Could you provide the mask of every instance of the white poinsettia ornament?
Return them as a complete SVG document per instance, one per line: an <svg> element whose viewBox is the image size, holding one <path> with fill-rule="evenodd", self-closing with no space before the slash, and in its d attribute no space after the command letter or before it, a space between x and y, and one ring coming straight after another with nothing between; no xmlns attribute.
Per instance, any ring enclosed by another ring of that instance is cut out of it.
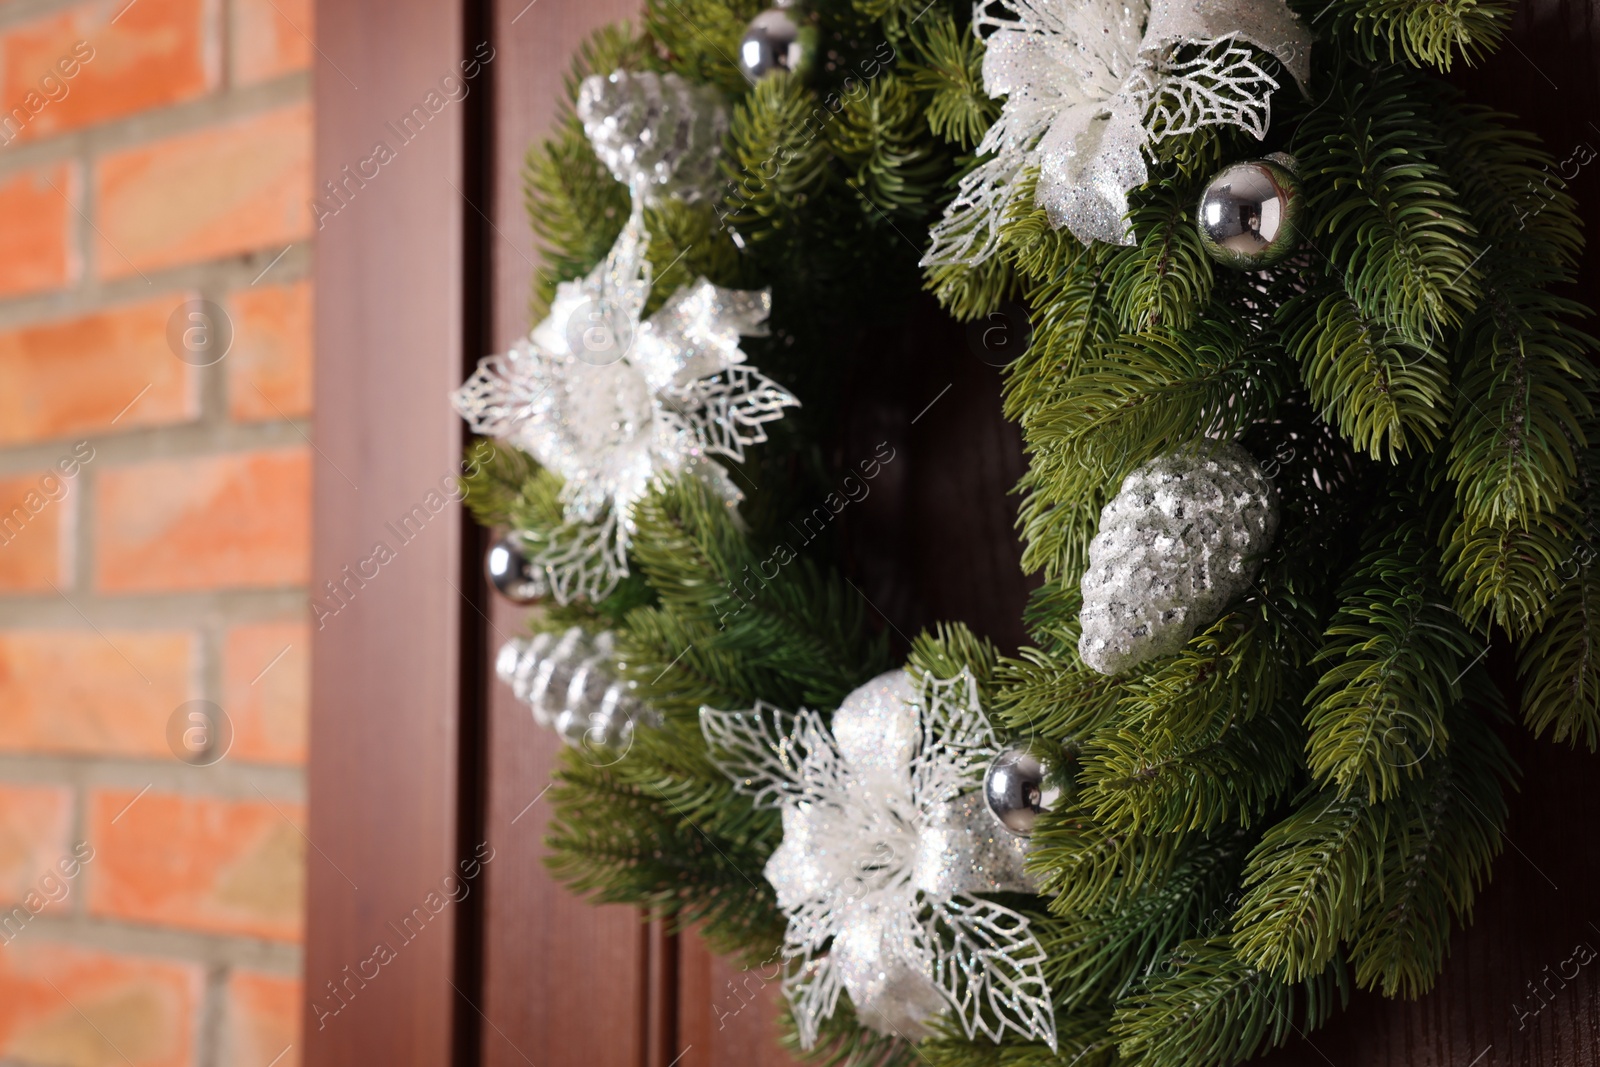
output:
<svg viewBox="0 0 1600 1067"><path fill-rule="evenodd" d="M968 671L951 680L925 679L920 689L906 671L893 671L852 692L833 715L831 731L817 711L790 714L764 704L744 713L701 708L702 729L712 758L757 805L781 808L784 838L764 869L789 920L784 946L785 988L804 1048L815 1044L821 1022L833 1014L841 991L847 992L862 1024L913 1041L926 1035L931 1018L953 1009L970 1038L981 1032L997 1042L1006 1029L1056 1047L1050 990L1041 970L1046 957L1023 914L972 894L1036 891L1022 867L1026 843L999 828L978 791L984 769L999 750Z"/></svg>
<svg viewBox="0 0 1600 1067"><path fill-rule="evenodd" d="M975 7L973 29L987 41L982 74L990 97L1007 97L1000 116L978 148L982 163L963 178L958 194L934 229L924 264L977 264L992 255L1007 210L1026 186L1029 172L1037 172L1036 201L1056 228L1066 226L1079 240L1131 245L1135 240L1126 220L1127 193L1147 181L1146 146L1164 137L1185 134L1208 124L1232 124L1263 138L1270 118L1270 94L1280 86L1256 56L1256 49L1275 57L1303 88L1309 78L1310 33L1282 0L980 0Z"/></svg>
<svg viewBox="0 0 1600 1067"><path fill-rule="evenodd" d="M745 447L766 440L766 426L799 400L746 363L740 337L765 335L771 291L730 291L701 278L675 291L655 313L643 318L653 279L643 215L645 201L685 192L675 181L696 177L715 157L725 119L717 103L669 78L621 73L585 82L581 102L586 130L600 158L630 185L631 214L607 256L586 278L559 284L548 316L506 353L489 356L451 397L456 409L476 433L504 439L562 478L563 525L555 531L521 531L537 586L560 601L603 598L628 572L626 554L635 529L635 508L652 488L686 472L704 478L731 507L743 498L716 456L743 461Z"/></svg>
<svg viewBox="0 0 1600 1067"><path fill-rule="evenodd" d="M761 335L770 306L770 292L726 290L702 279L675 292L657 312L641 320L652 274L643 251L648 239L636 212L605 261L584 279L559 285L549 316L507 353L487 357L451 400L475 432L503 439L527 452L565 482L561 495L566 526L532 545L531 558L558 600L604 597L627 572L626 552L635 529L635 507L660 481L688 472L704 477L731 506L743 498L715 456L743 460L745 446L767 440L764 426L799 401L745 362L739 336Z"/></svg>

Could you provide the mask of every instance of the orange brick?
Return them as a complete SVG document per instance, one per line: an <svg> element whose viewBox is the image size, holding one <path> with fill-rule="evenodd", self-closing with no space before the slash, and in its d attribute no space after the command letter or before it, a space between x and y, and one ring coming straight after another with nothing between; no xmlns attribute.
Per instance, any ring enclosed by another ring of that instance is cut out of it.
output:
<svg viewBox="0 0 1600 1067"><path fill-rule="evenodd" d="M307 449L230 454L196 459L158 461L101 471L94 529L96 586L109 593L305 585L309 576L310 468Z"/></svg>
<svg viewBox="0 0 1600 1067"><path fill-rule="evenodd" d="M195 642L187 633L102 630L0 631L0 751L172 757L165 738L168 719L176 708L190 698Z"/></svg>
<svg viewBox="0 0 1600 1067"><path fill-rule="evenodd" d="M16 174L0 182L0 218L7 220L0 232L0 295L9 296L64 287L77 279L82 272L73 234L77 216L73 206L82 201L78 167L63 163Z"/></svg>
<svg viewBox="0 0 1600 1067"><path fill-rule="evenodd" d="M301 982L297 979L236 970L229 980L227 991L228 1034L227 1045L229 1052L224 1061L231 1065L258 1065L276 1067L300 1067Z"/></svg>
<svg viewBox="0 0 1600 1067"><path fill-rule="evenodd" d="M0 1055L11 1061L69 1067L191 1067L203 988L203 969L198 965L116 955L45 941L30 933L0 951Z"/></svg>
<svg viewBox="0 0 1600 1067"><path fill-rule="evenodd" d="M280 286L263 285L243 290L227 298L234 329L233 346L227 358L230 415L236 421L269 420L308 415L311 410L312 325L311 288L308 280Z"/></svg>
<svg viewBox="0 0 1600 1067"><path fill-rule="evenodd" d="M236 0L233 41L233 67L235 80L242 85L268 80L309 66L312 54L310 40L314 39L312 0Z"/></svg>
<svg viewBox="0 0 1600 1067"><path fill-rule="evenodd" d="M100 275L110 277L270 248L275 252L310 234L311 120L309 105L302 104L261 114L104 156L96 165L94 181L100 211L96 261Z"/></svg>
<svg viewBox="0 0 1600 1067"><path fill-rule="evenodd" d="M123 3L86 2L17 26L0 38L2 105L9 110L7 133L21 140L60 133L200 96L218 84L217 19L212 0L140 0L131 6Z"/></svg>
<svg viewBox="0 0 1600 1067"><path fill-rule="evenodd" d="M0 906L6 910L24 904L29 914L44 913L71 894L71 883L56 866L62 859L73 863L70 839L73 795L68 787L48 785L32 786L0 784ZM0 936L7 936L4 928L0 928Z"/></svg>
<svg viewBox="0 0 1600 1067"><path fill-rule="evenodd" d="M167 320L186 297L183 293L170 295L61 322L42 323L0 333L0 444L16 444L96 431L102 432L189 421L199 414L195 370L174 355L166 340Z"/></svg>
<svg viewBox="0 0 1600 1067"><path fill-rule="evenodd" d="M298 940L302 933L305 840L297 826L304 821L303 807L285 802L233 801L150 791L136 800L138 790L96 790L89 799L90 837L97 847L87 905L93 916L282 940Z"/></svg>
<svg viewBox="0 0 1600 1067"><path fill-rule="evenodd" d="M309 694L310 628L302 622L241 625L228 630L224 652L223 706L234 727L234 741L229 757L240 761L303 764L306 758Z"/></svg>
<svg viewBox="0 0 1600 1067"><path fill-rule="evenodd" d="M50 592L52 583L63 589L70 583L70 559L69 542L75 499L72 495L74 480L63 477L58 469L0 480L0 592Z"/></svg>

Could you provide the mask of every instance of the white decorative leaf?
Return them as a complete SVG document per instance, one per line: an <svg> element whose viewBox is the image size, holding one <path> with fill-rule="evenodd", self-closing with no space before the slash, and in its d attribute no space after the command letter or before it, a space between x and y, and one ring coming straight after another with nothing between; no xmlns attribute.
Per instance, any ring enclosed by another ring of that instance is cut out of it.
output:
<svg viewBox="0 0 1600 1067"><path fill-rule="evenodd" d="M711 760L733 781L737 790L752 796L757 807L775 807L788 802L828 802L844 789L847 772L824 722L816 712L805 709L794 715L759 700L754 710L729 712L706 707L700 709L701 726Z"/></svg>
<svg viewBox="0 0 1600 1067"><path fill-rule="evenodd" d="M934 961L934 980L947 998L970 1039L981 1033L998 1043L1007 1029L1056 1049L1057 1038L1049 984L1043 974L1045 951L1029 930L1029 920L1021 914L992 901L958 896L936 906L933 919L926 928L927 948Z"/></svg>
<svg viewBox="0 0 1600 1067"><path fill-rule="evenodd" d="M665 400L678 411L704 451L744 461L744 446L767 441L765 424L782 418L785 408L799 406L799 399L748 364L736 364L717 374L696 380L666 395Z"/></svg>
<svg viewBox="0 0 1600 1067"><path fill-rule="evenodd" d="M922 712L919 718L922 740L911 762L912 795L924 820L934 819L947 801L972 788L999 747L988 719L979 704L976 681L969 669L963 669L959 675L946 680L925 674L921 690Z"/></svg>
<svg viewBox="0 0 1600 1067"><path fill-rule="evenodd" d="M606 511L597 523L566 523L551 532L522 531L522 536L530 548L528 558L542 573L549 592L562 604L578 598L598 601L611 593L628 570L625 552L627 540L619 536L615 512Z"/></svg>
<svg viewBox="0 0 1600 1067"><path fill-rule="evenodd" d="M1259 139L1265 137L1270 116L1269 97L1280 85L1256 60L1256 52L1229 35L1215 41L1199 42L1199 53L1181 61L1174 59L1163 63L1146 123L1157 139L1190 134L1203 126L1227 124L1240 127Z"/></svg>
<svg viewBox="0 0 1600 1067"><path fill-rule="evenodd" d="M827 955L813 956L809 950L803 949L790 956L786 947L785 970L782 988L795 1020L802 1048L812 1048L816 1042L821 1021L834 1014L843 985L841 977Z"/></svg>

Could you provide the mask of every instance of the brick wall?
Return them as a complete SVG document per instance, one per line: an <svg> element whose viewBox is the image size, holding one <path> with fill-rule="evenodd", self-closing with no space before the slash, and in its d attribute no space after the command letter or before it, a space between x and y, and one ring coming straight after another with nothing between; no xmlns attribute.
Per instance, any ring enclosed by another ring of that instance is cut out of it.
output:
<svg viewBox="0 0 1600 1067"><path fill-rule="evenodd" d="M287 1067L298 1063L303 882L309 846L303 834L309 639L305 595L309 564L310 411L311 63L311 0L12 0L0 6L0 1066Z"/></svg>

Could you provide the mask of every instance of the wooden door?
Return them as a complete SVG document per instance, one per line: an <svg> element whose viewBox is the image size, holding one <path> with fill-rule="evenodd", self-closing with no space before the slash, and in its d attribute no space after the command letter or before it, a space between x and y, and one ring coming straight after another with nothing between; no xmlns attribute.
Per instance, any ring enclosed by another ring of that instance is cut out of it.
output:
<svg viewBox="0 0 1600 1067"><path fill-rule="evenodd" d="M317 466L314 583L347 590L315 634L305 1042L308 1067L518 1067L776 1067L792 1062L776 1049L775 984L712 957L692 934L674 937L625 908L594 908L554 884L540 862L555 741L491 676L492 652L518 625L518 611L486 594L479 567L485 538L454 505L406 541L374 581L348 586L344 575L445 477L455 473L465 435L444 399L479 357L526 331L527 291L538 257L522 207L520 160L550 123L571 52L593 27L635 14L636 0L318 0L317 191L348 201L317 235ZM1360 996L1334 1024L1263 1062L1346 1067L1564 1067L1600 1063L1600 980L1593 965L1533 1001L1526 986L1560 970L1579 940L1600 948L1600 798L1593 761L1507 731L1525 775L1505 850L1470 929L1457 935L1439 988L1416 1003ZM1018 438L999 416L998 373L958 328L930 312L896 335L862 340L875 370L855 380L845 436L890 434L907 457L900 480L854 520L849 566L891 629L909 633L937 619L961 619L1014 646L1027 585L1017 569L1007 490L1023 467ZM1478 97L1515 111L1563 157L1577 144L1600 145L1600 74L1594 32L1596 0L1535 0L1518 14L1509 46L1483 69L1458 75ZM466 85L369 180L356 185L346 177L448 73ZM1600 221L1600 167L1588 166L1572 181L1594 234ZM1594 254L1582 286L1591 303L1600 298ZM932 402L942 407L938 432L914 418Z"/></svg>

